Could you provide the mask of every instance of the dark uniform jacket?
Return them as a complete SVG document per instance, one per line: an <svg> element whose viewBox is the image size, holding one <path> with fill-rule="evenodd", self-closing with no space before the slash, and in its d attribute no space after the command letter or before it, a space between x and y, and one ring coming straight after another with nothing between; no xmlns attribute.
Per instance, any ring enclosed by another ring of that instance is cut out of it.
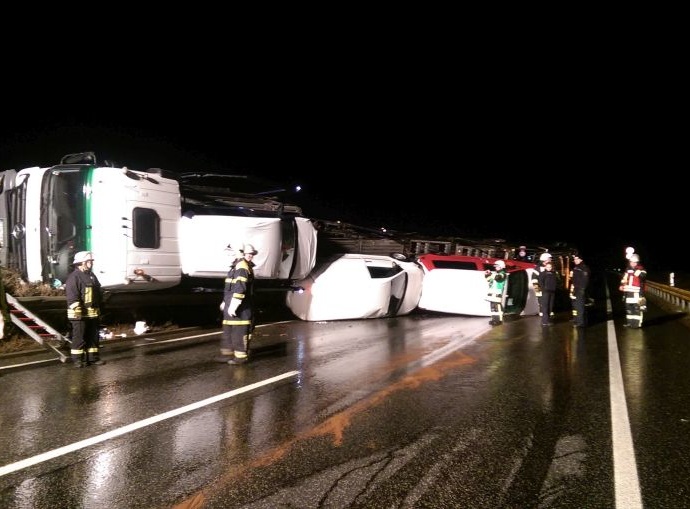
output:
<svg viewBox="0 0 690 509"><path fill-rule="evenodd" d="M243 259L237 259L230 268L225 280L224 293L225 311L227 312L230 308L232 299L239 299L241 302L237 310L238 317L243 310L251 309L253 294L254 270L253 271L254 263Z"/></svg>
<svg viewBox="0 0 690 509"><path fill-rule="evenodd" d="M558 285L558 276L555 271L544 270L544 271L539 273L538 280L539 285L542 291L551 292L556 292Z"/></svg>
<svg viewBox="0 0 690 509"><path fill-rule="evenodd" d="M573 267L572 283L573 289L573 293L582 295L584 294L589 284L590 276L590 270L588 266L583 262Z"/></svg>
<svg viewBox="0 0 690 509"><path fill-rule="evenodd" d="M101 302L102 298L101 289L101 284L95 275L90 271L82 271L77 268L71 272L67 279L65 286L67 305L67 317L71 320L94 319L99 317L101 313Z"/></svg>

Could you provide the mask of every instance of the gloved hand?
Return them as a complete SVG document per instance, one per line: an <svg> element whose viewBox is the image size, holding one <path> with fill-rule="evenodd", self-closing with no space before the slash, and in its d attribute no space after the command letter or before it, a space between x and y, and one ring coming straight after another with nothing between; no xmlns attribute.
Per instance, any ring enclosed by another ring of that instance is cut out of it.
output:
<svg viewBox="0 0 690 509"><path fill-rule="evenodd" d="M647 309L646 302L646 298L644 297L640 297L638 301L639 306L641 311L645 311Z"/></svg>
<svg viewBox="0 0 690 509"><path fill-rule="evenodd" d="M222 312L224 310L225 306L225 302L223 301L222 301L219 306L220 311Z"/></svg>
<svg viewBox="0 0 690 509"><path fill-rule="evenodd" d="M571 292L570 295L570 299L575 300L576 298L575 294L573 293L575 292Z"/></svg>
<svg viewBox="0 0 690 509"><path fill-rule="evenodd" d="M233 317L237 315L236 314L238 308L242 302L242 299L232 298L230 304L228 308L228 314Z"/></svg>

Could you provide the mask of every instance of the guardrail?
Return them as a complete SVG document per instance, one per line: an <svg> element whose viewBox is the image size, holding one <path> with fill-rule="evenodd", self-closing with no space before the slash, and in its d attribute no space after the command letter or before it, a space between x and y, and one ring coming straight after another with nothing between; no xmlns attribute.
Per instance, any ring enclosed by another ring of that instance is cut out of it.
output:
<svg viewBox="0 0 690 509"><path fill-rule="evenodd" d="M690 291L650 281L646 281L646 295L656 297L670 303L676 307L684 311L690 311Z"/></svg>

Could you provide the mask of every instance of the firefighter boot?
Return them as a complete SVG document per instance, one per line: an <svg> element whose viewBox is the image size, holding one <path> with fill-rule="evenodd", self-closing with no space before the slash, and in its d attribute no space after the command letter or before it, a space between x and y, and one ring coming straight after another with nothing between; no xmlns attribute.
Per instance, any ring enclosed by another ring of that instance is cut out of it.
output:
<svg viewBox="0 0 690 509"><path fill-rule="evenodd" d="M84 359L84 354L73 354L72 353L71 358L74 368L82 368L86 366L87 365Z"/></svg>
<svg viewBox="0 0 690 509"><path fill-rule="evenodd" d="M95 352L87 352L87 365L104 365L106 362L100 359L100 357L99 353Z"/></svg>
<svg viewBox="0 0 690 509"><path fill-rule="evenodd" d="M221 355L217 355L214 359L214 361L221 363L226 363L234 358L234 351L228 349L222 348L221 347L220 354Z"/></svg>
<svg viewBox="0 0 690 509"><path fill-rule="evenodd" d="M249 359L248 358L248 352L236 351L234 353L234 358L228 361L229 366L230 365L241 365L247 363Z"/></svg>

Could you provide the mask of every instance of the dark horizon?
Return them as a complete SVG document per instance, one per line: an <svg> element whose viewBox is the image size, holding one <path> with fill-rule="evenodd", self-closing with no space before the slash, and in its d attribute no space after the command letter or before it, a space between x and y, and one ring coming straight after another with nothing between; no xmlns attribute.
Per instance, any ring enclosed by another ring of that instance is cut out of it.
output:
<svg viewBox="0 0 690 509"><path fill-rule="evenodd" d="M410 123L394 116L382 124L360 124L349 131L345 125L335 128L333 121L301 128L274 122L264 129L261 116L228 124L187 113L173 120L164 118L140 120L128 119L125 114L85 118L72 115L35 119L27 117L16 123L8 116L0 132L0 170L55 165L67 153L94 151L101 162L107 159L135 169L161 168L177 172L199 171L243 173L288 185L301 184L301 194L284 198L300 205L307 217L344 221L368 227L472 238L501 238L519 244L566 242L579 248L586 259L603 258L607 264L624 259L625 246L634 246L647 267L672 271L679 263L666 257L661 247L669 243L659 230L668 228L680 214L682 189L672 185L667 173L649 174L644 168L657 168L671 155L658 152L659 136L642 142L640 134L626 138L621 134L605 142L592 137L604 129L591 132L587 141L579 135L571 139L542 128L537 140L528 133L482 132L467 134L456 141L443 126L410 128Z"/></svg>

